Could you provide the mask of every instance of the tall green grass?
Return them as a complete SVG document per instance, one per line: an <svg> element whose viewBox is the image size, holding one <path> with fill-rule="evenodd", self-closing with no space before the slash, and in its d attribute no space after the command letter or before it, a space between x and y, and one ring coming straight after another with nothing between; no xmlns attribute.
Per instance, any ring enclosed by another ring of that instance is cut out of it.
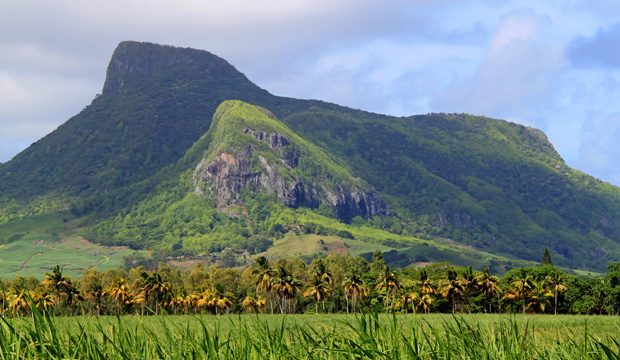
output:
<svg viewBox="0 0 620 360"><path fill-rule="evenodd" d="M56 318L33 308L31 318L1 318L0 323L0 359L284 359L620 359L620 343L613 337L600 338L591 335L587 327L580 333L567 332L555 337L548 332L542 334L527 322L520 321L515 317L506 318L494 324L459 317L445 318L440 322L431 323L423 317L381 316L375 313L346 318L330 323L294 321L295 317L245 316L215 317L114 317Z"/></svg>

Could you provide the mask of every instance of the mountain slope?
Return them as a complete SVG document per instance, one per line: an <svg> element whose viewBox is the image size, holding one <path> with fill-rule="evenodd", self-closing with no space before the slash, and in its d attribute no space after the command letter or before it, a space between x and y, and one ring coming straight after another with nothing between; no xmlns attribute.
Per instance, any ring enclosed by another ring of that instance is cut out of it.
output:
<svg viewBox="0 0 620 360"><path fill-rule="evenodd" d="M224 101L216 111L209 130L178 163L157 175L168 178L150 192L146 198L133 206L126 212L100 222L91 228L89 237L107 245L127 245L133 248L149 247L175 256L182 255L195 259L203 259L211 254L217 254L226 248L244 257L267 250L268 257L274 240L294 248L297 254L312 256L328 246L327 241L342 248L362 254L372 249L393 250L388 260L405 264L416 258L426 260L449 260L465 265L483 266L488 265L502 271L519 262L515 259L498 256L457 245L395 234L369 226L367 220L386 218L389 214L386 204L364 180L354 177L346 163L296 134L267 110L236 100ZM353 218L357 219L354 225L348 224Z"/></svg>
<svg viewBox="0 0 620 360"><path fill-rule="evenodd" d="M102 220L123 217L139 208L152 213L169 211L164 207L147 208L145 201L156 195L166 197L157 203L175 202L193 186L193 171L212 142L210 136L205 136L217 107L225 100L239 99L268 109L304 143L313 143L313 157L328 156L336 164L347 169L346 182L358 181L387 203L391 216L340 216L330 208L309 206L313 213L334 216L358 226L368 226L400 236L445 239L477 248L529 260L538 260L545 247L549 247L556 262L566 266L602 269L607 262L620 259L620 190L568 167L540 131L503 121L460 114L433 114L400 118L365 112L319 101L290 99L272 95L255 85L223 59L204 51L133 42L122 42L113 54L102 93L79 114L8 162L0 165L0 223L19 217L71 207L76 214L90 214L98 237L114 233ZM183 236L183 225L178 225L178 234L169 233L156 237L141 237L140 231L126 230L135 246L158 247L156 238L167 244L177 243ZM237 227L237 220L223 216L230 241L255 241L245 226ZM258 212L283 204L256 197L247 207ZM205 200L194 194L183 212L200 212ZM153 224L134 224L138 229L151 228ZM98 241L114 243L120 238L115 237Z"/></svg>

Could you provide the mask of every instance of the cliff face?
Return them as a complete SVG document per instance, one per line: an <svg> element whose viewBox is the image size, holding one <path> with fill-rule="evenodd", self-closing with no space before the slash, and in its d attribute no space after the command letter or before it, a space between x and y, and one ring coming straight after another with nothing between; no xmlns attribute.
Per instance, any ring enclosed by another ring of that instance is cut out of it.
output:
<svg viewBox="0 0 620 360"><path fill-rule="evenodd" d="M283 205L294 208L304 207L314 209L324 206L333 209L335 217L344 222L349 222L356 216L367 218L377 215L387 215L388 211L385 202L378 197L373 188L358 181L349 181L329 172L328 168L317 165L313 156L320 158L321 154L312 154L312 150L305 149L283 133L266 131L248 127L242 128L231 126L226 131L228 136L237 139L235 146L225 145L226 150L218 152L213 156L204 158L195 169L193 175L195 191L202 195L211 196L215 199L218 209L223 210L232 205L242 205L242 194L261 192L276 196ZM313 170L304 168L304 164L308 164Z"/></svg>

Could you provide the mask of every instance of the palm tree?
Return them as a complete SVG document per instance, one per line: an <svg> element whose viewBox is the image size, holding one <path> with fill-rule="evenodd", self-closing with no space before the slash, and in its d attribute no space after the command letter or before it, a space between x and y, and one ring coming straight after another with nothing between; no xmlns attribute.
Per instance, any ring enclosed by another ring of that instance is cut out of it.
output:
<svg viewBox="0 0 620 360"><path fill-rule="evenodd" d="M56 298L55 303L60 303L61 294L65 294L65 300L66 308L70 309L75 299L84 300L80 292L71 281L71 280L65 277L62 272L62 268L57 264L53 269L51 273L46 273L46 277L43 283L47 287L51 288L55 292Z"/></svg>
<svg viewBox="0 0 620 360"><path fill-rule="evenodd" d="M386 294L386 311L390 312L390 308L397 291L400 287L398 279L395 273L390 271L386 266L384 273L380 275L376 288L385 292Z"/></svg>
<svg viewBox="0 0 620 360"><path fill-rule="evenodd" d="M483 293L485 302L484 311L487 312L487 304L488 306L488 312L492 312L492 308L491 297L495 296L501 292L499 285L499 279L497 276L491 275L488 268L484 268L483 272L477 274L474 280L476 287Z"/></svg>
<svg viewBox="0 0 620 360"><path fill-rule="evenodd" d="M546 281L553 291L554 301L554 314L557 315L558 299L559 293L566 291L569 288L564 284L565 278L564 274L556 273L557 274L547 276Z"/></svg>
<svg viewBox="0 0 620 360"><path fill-rule="evenodd" d="M456 311L456 307L457 299L463 295L464 290L462 284L462 282L457 279L457 275L455 271L451 270L448 273L448 279L440 281L440 286L439 291L443 297L449 299L452 307L452 313L454 314Z"/></svg>
<svg viewBox="0 0 620 360"><path fill-rule="evenodd" d="M315 277L311 286L305 291L303 295L308 298L313 298L315 302L315 313L319 314L318 306L319 302L323 302L323 309L324 307L324 302L325 298L329 295L330 290L328 286L319 278Z"/></svg>
<svg viewBox="0 0 620 360"><path fill-rule="evenodd" d="M367 297L369 292L362 279L358 275L354 275L351 277L346 279L343 283L344 290L345 294L345 298L347 303L347 313L349 313L349 297L351 298L352 306L352 311L356 313L356 309L358 300L363 299Z"/></svg>
<svg viewBox="0 0 620 360"><path fill-rule="evenodd" d="M405 311L405 313L408 313L410 307L415 313L416 309L417 303L419 299L419 294L415 292L405 292L396 303L394 307L399 308Z"/></svg>
<svg viewBox="0 0 620 360"><path fill-rule="evenodd" d="M159 272L155 272L151 273L142 272L141 276L143 280L142 290L144 295L144 301L148 306L150 298L154 302L155 308L155 315L159 314L160 304L164 303L165 300L170 297L172 290L169 282L163 280L162 276Z"/></svg>
<svg viewBox="0 0 620 360"><path fill-rule="evenodd" d="M120 316L122 310L128 310L130 306L134 303L134 294L126 283L126 281L124 278L120 278L104 292L103 296L109 296L116 302L117 306L117 312Z"/></svg>
<svg viewBox="0 0 620 360"><path fill-rule="evenodd" d="M215 300L215 304L216 314L218 314L220 310L221 311L228 313L232 307L233 303L231 299L232 298L232 294L228 293L226 294L219 294Z"/></svg>
<svg viewBox="0 0 620 360"><path fill-rule="evenodd" d="M417 298L416 306L417 310L422 309L425 314L429 313L431 308L434 301L433 296L429 294L423 294L422 296Z"/></svg>
<svg viewBox="0 0 620 360"><path fill-rule="evenodd" d="M196 306L197 309L201 309L214 310L215 304L215 299L216 295L215 292L213 292L209 290L205 290L200 294L195 306Z"/></svg>
<svg viewBox="0 0 620 360"><path fill-rule="evenodd" d="M282 266L278 266L276 276L272 280L272 288L276 293L280 300L280 308L282 315L285 311L292 312L292 301L300 291L298 287L302 285L298 280L294 278L292 274Z"/></svg>
<svg viewBox="0 0 620 360"><path fill-rule="evenodd" d="M95 310L97 315L101 315L101 310L102 300L105 292L101 283L102 282L97 282L91 286L86 292L86 298L95 304Z"/></svg>
<svg viewBox="0 0 620 360"><path fill-rule="evenodd" d="M246 296L242 303L243 307L247 310L251 312L256 313L262 312L262 310L266 304L266 303L265 299L261 298L257 298L250 296Z"/></svg>
<svg viewBox="0 0 620 360"><path fill-rule="evenodd" d="M254 270L251 273L257 276L256 287L256 291L265 293L268 298L272 289L272 279L275 275L275 271L270 265L268 261L265 257L261 256L256 261ZM273 306L273 302L269 301L271 312L273 315L274 311Z"/></svg>
<svg viewBox="0 0 620 360"><path fill-rule="evenodd" d="M431 279L429 279L426 271L422 270L420 273L420 278L418 282L418 286L419 286L422 293L428 295L435 295L436 291L434 287L433 288L433 283Z"/></svg>
<svg viewBox="0 0 620 360"><path fill-rule="evenodd" d="M53 295L46 292L42 293L33 293L32 298L36 308L41 310L48 311L55 305L55 300Z"/></svg>
<svg viewBox="0 0 620 360"><path fill-rule="evenodd" d="M9 310L10 310L15 314L19 315L23 315L29 309L28 296L25 290L23 289L9 294L9 298L10 300L8 306Z"/></svg>
<svg viewBox="0 0 620 360"><path fill-rule="evenodd" d="M526 273L522 273L520 277L513 281L510 285L510 287L504 298L509 299L521 304L522 308L522 312L525 313L527 309L528 305L528 300L531 294L532 290L536 285L534 281Z"/></svg>
<svg viewBox="0 0 620 360"><path fill-rule="evenodd" d="M553 297L553 293L545 287L545 285L541 282L535 284L532 290L528 299L528 308L536 312L544 313L549 302L549 299Z"/></svg>
<svg viewBox="0 0 620 360"><path fill-rule="evenodd" d="M313 298L315 301L315 313L318 313L318 305L321 301L323 305L323 311L325 311L325 300L331 291L331 287L333 284L333 276L327 270L325 265L322 260L318 260L317 270L314 275L312 285L304 292L304 296Z"/></svg>

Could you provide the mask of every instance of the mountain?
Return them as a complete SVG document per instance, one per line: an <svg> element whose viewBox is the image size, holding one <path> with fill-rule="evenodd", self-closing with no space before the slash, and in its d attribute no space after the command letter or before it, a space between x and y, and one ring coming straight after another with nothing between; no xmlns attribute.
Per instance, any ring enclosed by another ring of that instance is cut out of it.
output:
<svg viewBox="0 0 620 360"><path fill-rule="evenodd" d="M568 167L541 131L508 122L463 114L431 114L407 117L394 117L361 111L319 101L278 97L258 87L224 60L206 51L134 42L121 42L110 60L103 90L83 111L0 167L0 223L35 214L67 210L90 219L89 238L105 244L122 244L165 251L216 251L229 244L250 253L268 248L284 231L301 224L320 225L334 236L337 231L377 231L405 239L425 239L444 246L462 247L513 259L538 260L546 247L551 250L555 263L574 268L603 269L607 262L620 259L620 189ZM403 262L416 260L415 251L395 246Z"/></svg>

